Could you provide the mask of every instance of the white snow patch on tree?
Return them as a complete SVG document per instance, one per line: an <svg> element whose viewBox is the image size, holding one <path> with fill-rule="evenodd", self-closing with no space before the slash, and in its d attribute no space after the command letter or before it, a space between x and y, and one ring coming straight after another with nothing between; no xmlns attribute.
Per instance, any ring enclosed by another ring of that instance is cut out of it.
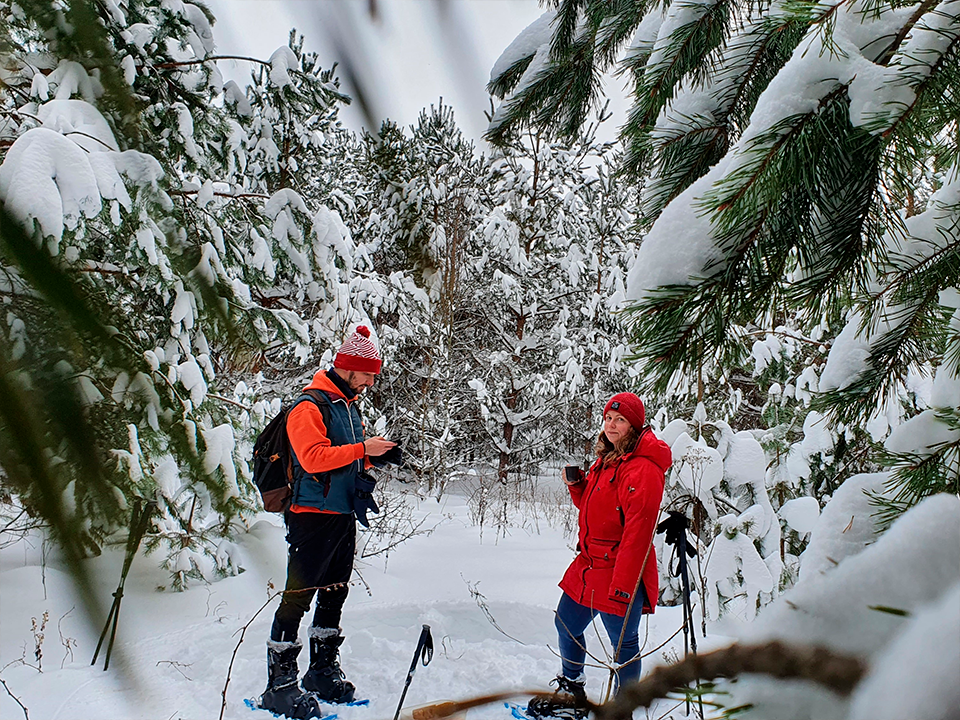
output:
<svg viewBox="0 0 960 720"><path fill-rule="evenodd" d="M932 407L951 408L960 408L960 377L946 365L941 365L937 370L934 376L929 403Z"/></svg>
<svg viewBox="0 0 960 720"><path fill-rule="evenodd" d="M491 70L490 79L492 81L499 77L518 61L535 53L545 45L549 46L552 39L553 29L552 25L556 15L556 10L548 10L521 32L507 47L495 62Z"/></svg>
<svg viewBox="0 0 960 720"><path fill-rule="evenodd" d="M200 367L195 360L191 359L176 366L181 384L187 389L190 394L191 401L195 406L199 406L203 401L207 392L207 385Z"/></svg>
<svg viewBox="0 0 960 720"><path fill-rule="evenodd" d="M636 30L624 58L629 59L638 55L645 55L651 53L666 15L667 7L657 6L645 14Z"/></svg>
<svg viewBox="0 0 960 720"><path fill-rule="evenodd" d="M804 419L803 431L804 436L800 446L805 459L809 460L818 455L827 458L833 454L835 443L830 427L825 417L816 411L810 411Z"/></svg>
<svg viewBox="0 0 960 720"><path fill-rule="evenodd" d="M928 498L904 514L876 542L858 554L848 557L833 571L807 578L762 611L755 621L741 627L738 632L741 642L757 643L775 640L806 645L821 645L839 652L864 657L871 666L879 667L887 661L899 659L891 651L894 641L910 621L883 608L915 614L932 602L939 602L956 584L956 570L960 565L960 498L945 494ZM722 687L731 692L733 705L754 704L744 718L783 717L784 709L789 707L790 717L829 719L847 717L848 700L805 684L788 684L757 676L742 676L736 684ZM900 671L913 676L917 685L926 685L925 664L909 667L900 662Z"/></svg>
<svg viewBox="0 0 960 720"><path fill-rule="evenodd" d="M960 430L952 428L938 417L935 410L925 410L894 429L884 444L887 450L896 453L912 453L920 455L930 455L937 451L942 445L956 442L960 437Z"/></svg>
<svg viewBox="0 0 960 720"><path fill-rule="evenodd" d="M159 491L164 497L171 501L175 500L183 488L183 482L180 476L179 468L176 462L173 458L168 456L159 461L153 471L153 476Z"/></svg>
<svg viewBox="0 0 960 720"><path fill-rule="evenodd" d="M55 98L62 100L68 100L75 95L80 95L82 100L92 105L103 93L103 87L97 78L90 75L82 65L74 61L68 60L61 60L59 64L46 78L48 85L57 88Z"/></svg>
<svg viewBox="0 0 960 720"><path fill-rule="evenodd" d="M45 103L38 108L37 114L42 126L64 135L70 135L71 140L88 152L97 153L107 150L119 151L119 147L110 126L100 112L92 105L86 101L73 99L56 99Z"/></svg>
<svg viewBox="0 0 960 720"><path fill-rule="evenodd" d="M873 515L876 508L871 504L870 494L884 494L884 484L889 480L889 473L856 474L841 484L824 508L812 530L810 541L801 558L800 583L834 568L847 557L857 554L878 537L877 521Z"/></svg>
<svg viewBox="0 0 960 720"><path fill-rule="evenodd" d="M299 62L293 51L287 46L281 46L270 56L269 61L271 68L269 74L269 78L272 84L279 88L295 85L290 77L289 73L291 69L296 70L299 68Z"/></svg>
<svg viewBox="0 0 960 720"><path fill-rule="evenodd" d="M763 487L767 461L762 447L752 434L746 431L742 431L735 434L729 444L723 463L724 478L733 493L740 486L747 485L754 487Z"/></svg>
<svg viewBox="0 0 960 720"><path fill-rule="evenodd" d="M709 214L697 206L697 200L726 174L728 162L726 158L692 184L664 209L639 247L636 260L628 276L627 299L643 300L657 287L668 285L693 285L704 268L721 257L721 252L714 242Z"/></svg>
<svg viewBox="0 0 960 720"><path fill-rule="evenodd" d="M913 616L904 620L904 626L883 652L878 653L869 673L857 687L851 699L850 720L900 720L905 717L914 720L936 720L955 716L960 705L960 613L960 583L956 583L936 601L922 608Z"/></svg>
<svg viewBox="0 0 960 720"><path fill-rule="evenodd" d="M859 331L863 320L861 312L852 312L848 317L846 325L834 341L829 353L826 364L820 378L820 390L824 392L835 390L842 390L854 383L867 369L867 360L870 354L868 339Z"/></svg>
<svg viewBox="0 0 960 720"><path fill-rule="evenodd" d="M202 428L201 430L206 448L203 458L203 467L205 472L212 475L219 467L222 471L225 481L223 501L240 496L239 489L237 484L236 467L233 454L236 443L233 428L230 424L224 423L212 428Z"/></svg>
<svg viewBox="0 0 960 720"><path fill-rule="evenodd" d="M688 425L686 421L678 418L669 422L658 434L661 440L672 448L677 439L684 433L688 433Z"/></svg>
<svg viewBox="0 0 960 720"><path fill-rule="evenodd" d="M790 528L801 534L811 532L816 525L820 514L820 507L816 498L807 496L792 499L783 504L780 509L779 514Z"/></svg>
<svg viewBox="0 0 960 720"><path fill-rule="evenodd" d="M674 481L680 483L694 495L704 500L711 490L718 485L723 478L724 468L722 458L717 450L693 440L688 434L682 433L671 448L674 458Z"/></svg>
<svg viewBox="0 0 960 720"><path fill-rule="evenodd" d="M775 579L754 544L748 525L755 523L755 517L745 512L740 518L733 514L725 515L718 520L720 530L707 551L705 604L708 618L716 620L723 614L747 621L753 619L758 611L760 593L772 593L775 587Z"/></svg>
<svg viewBox="0 0 960 720"><path fill-rule="evenodd" d="M103 395L96 386L88 375L82 374L76 377L81 400L86 405L92 405L97 403L103 399Z"/></svg>
<svg viewBox="0 0 960 720"><path fill-rule="evenodd" d="M18 138L8 152L0 169L0 199L11 213L25 222L36 219L43 235L53 237L57 245L62 237L64 227L75 229L82 215L88 218L95 217L102 208L96 175L89 161L89 155L74 142L57 132L44 128L34 128Z"/></svg>
<svg viewBox="0 0 960 720"><path fill-rule="evenodd" d="M235 106L236 111L239 116L249 118L253 117L253 111L250 103L244 92L236 82L230 80L225 83L223 90L224 101L229 104Z"/></svg>

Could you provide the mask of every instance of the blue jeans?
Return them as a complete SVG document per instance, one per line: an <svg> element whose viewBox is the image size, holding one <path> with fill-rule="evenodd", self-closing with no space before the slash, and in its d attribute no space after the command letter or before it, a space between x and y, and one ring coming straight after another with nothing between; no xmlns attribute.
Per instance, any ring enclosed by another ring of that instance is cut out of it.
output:
<svg viewBox="0 0 960 720"><path fill-rule="evenodd" d="M586 653L585 630L595 617L599 615L615 652L614 662L621 666L617 672L616 683L617 688L639 679L641 668L638 631L645 597L642 584L627 618L603 612L581 605L563 592L556 611L555 622L559 637L559 647L562 665L562 674L569 679L576 679L582 674ZM619 643L620 649L616 652Z"/></svg>

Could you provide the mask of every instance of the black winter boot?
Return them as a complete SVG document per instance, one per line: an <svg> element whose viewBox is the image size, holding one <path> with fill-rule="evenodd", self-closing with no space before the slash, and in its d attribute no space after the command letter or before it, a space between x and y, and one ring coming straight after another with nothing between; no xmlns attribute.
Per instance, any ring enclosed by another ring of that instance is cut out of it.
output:
<svg viewBox="0 0 960 720"><path fill-rule="evenodd" d="M297 659L302 647L301 642L279 642L270 640L268 644L268 685L261 698L260 707L293 720L307 720L324 717L318 702L311 694L302 692L297 685L298 670Z"/></svg>
<svg viewBox="0 0 960 720"><path fill-rule="evenodd" d="M588 716L587 701L585 690L585 679L582 674L578 679L570 679L561 674L550 683L557 685L557 689L552 695L535 697L529 701L527 708L527 714L534 718L558 718L564 720L582 720Z"/></svg>
<svg viewBox="0 0 960 720"><path fill-rule="evenodd" d="M337 628L310 628L310 666L302 681L303 690L316 694L319 699L333 703L348 703L354 700L355 686L346 679L338 661L338 650L344 639Z"/></svg>

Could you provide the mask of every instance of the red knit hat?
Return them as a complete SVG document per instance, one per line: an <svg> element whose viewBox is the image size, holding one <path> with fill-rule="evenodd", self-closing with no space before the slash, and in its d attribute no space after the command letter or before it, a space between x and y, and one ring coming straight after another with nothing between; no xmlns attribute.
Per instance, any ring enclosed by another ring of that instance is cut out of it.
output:
<svg viewBox="0 0 960 720"><path fill-rule="evenodd" d="M627 392L615 394L607 403L603 411L604 418L610 410L616 411L626 418L633 428L639 432L645 426L645 409L642 401L637 395Z"/></svg>
<svg viewBox="0 0 960 720"><path fill-rule="evenodd" d="M334 367L344 370L380 374L382 362L376 347L370 339L370 330L365 326L357 326L354 333L338 350L333 363Z"/></svg>

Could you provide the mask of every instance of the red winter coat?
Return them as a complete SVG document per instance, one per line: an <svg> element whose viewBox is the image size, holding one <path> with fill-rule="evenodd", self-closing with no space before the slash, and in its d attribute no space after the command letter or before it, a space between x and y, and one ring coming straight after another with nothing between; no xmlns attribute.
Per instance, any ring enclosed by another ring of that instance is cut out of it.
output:
<svg viewBox="0 0 960 720"><path fill-rule="evenodd" d="M672 461L670 448L648 428L642 435L633 453L605 467L599 460L591 467L584 481L570 487L571 498L579 510L578 553L559 585L564 592L579 604L624 617L643 566L643 583L647 599L642 612L653 613L658 597L658 572L655 551L651 542L655 530L664 487L664 476ZM644 567L644 558L649 547L649 556Z"/></svg>

